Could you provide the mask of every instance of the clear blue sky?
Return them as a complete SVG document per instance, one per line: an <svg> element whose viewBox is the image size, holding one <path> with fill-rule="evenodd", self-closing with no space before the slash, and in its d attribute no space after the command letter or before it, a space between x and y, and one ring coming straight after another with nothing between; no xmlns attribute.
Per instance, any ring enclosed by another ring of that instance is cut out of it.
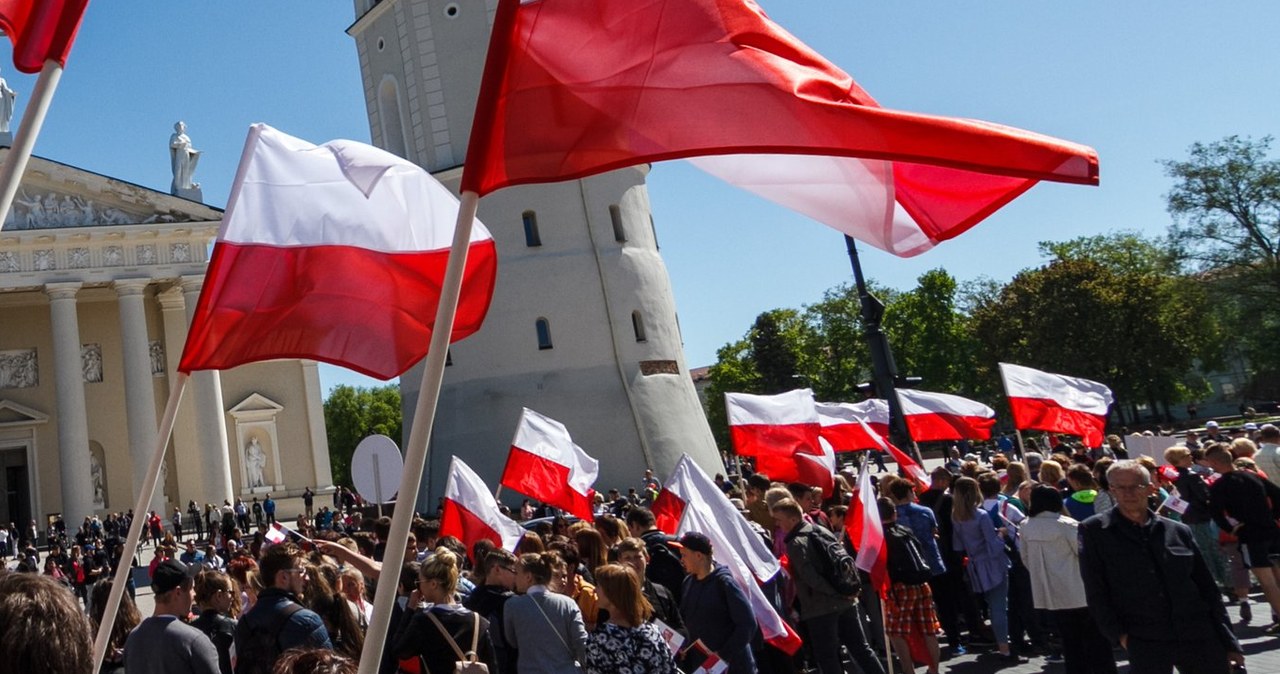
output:
<svg viewBox="0 0 1280 674"><path fill-rule="evenodd" d="M1258 136L1275 133L1280 105L1280 52L1274 47L1280 4L1270 1L1133 3L1093 0L1069 3L806 0L759 0L773 18L845 70L886 107L995 121L1092 145L1101 156L1101 188L1042 184L970 232L915 259L904 260L870 250L862 258L867 275L893 287L909 288L922 271L943 266L962 281L985 275L1002 280L1039 261L1036 242L1131 229L1161 234L1168 223L1162 196L1170 186L1156 160L1183 157L1189 144L1235 134ZM318 143L339 136L368 142L369 133L354 43L343 31L354 19L353 3L334 0L185 2L95 0L90 8L35 153L160 190L169 188L167 141L173 122L185 119L196 148L205 152L195 178L203 184L206 203L223 206L249 123L261 121ZM690 367L712 363L718 346L740 337L761 310L814 302L828 288L850 278L840 234L711 179L680 161L656 166L649 182L660 242L673 281ZM3 73L25 104L35 79L16 73L6 59ZM326 389L337 382L371 382L331 367L322 374Z"/></svg>

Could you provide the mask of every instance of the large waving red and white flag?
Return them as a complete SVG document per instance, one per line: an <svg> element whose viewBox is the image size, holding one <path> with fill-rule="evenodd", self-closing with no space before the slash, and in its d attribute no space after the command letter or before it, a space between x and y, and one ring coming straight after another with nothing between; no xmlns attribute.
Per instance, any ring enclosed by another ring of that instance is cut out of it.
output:
<svg viewBox="0 0 1280 674"><path fill-rule="evenodd" d="M13 56L15 67L23 73L39 73L47 60L55 61L64 67L89 0L0 0L0 27L13 43Z"/></svg>
<svg viewBox="0 0 1280 674"><path fill-rule="evenodd" d="M817 455L822 453L818 442L821 428L812 390L799 389L775 395L760 395L740 393L725 393L725 401L732 442L737 455L754 457L771 456L789 457L797 453Z"/></svg>
<svg viewBox="0 0 1280 674"><path fill-rule="evenodd" d="M789 654L794 654L802 644L800 638L778 614L758 586L778 573L780 565L770 549L707 474L686 454L681 458L655 503L653 510L661 528L669 534L680 535L689 532L699 532L711 539L714 559L728 568L746 593L766 641Z"/></svg>
<svg viewBox="0 0 1280 674"><path fill-rule="evenodd" d="M1103 384L1086 379L1050 373L1018 365L999 363L1001 375L1013 415L1015 427L1020 430L1029 429L1059 432L1083 437L1085 444L1090 447L1101 447L1109 408L1114 401L1111 390Z"/></svg>
<svg viewBox="0 0 1280 674"><path fill-rule="evenodd" d="M954 395L899 388L897 392L908 431L915 442L947 440L986 440L991 438L991 430L996 421L994 410L982 403Z"/></svg>
<svg viewBox="0 0 1280 674"><path fill-rule="evenodd" d="M589 521L593 519L592 502L592 488L599 474L599 463L573 442L565 426L557 421L530 409L524 408L515 433L500 484L525 495L561 509L579 518Z"/></svg>
<svg viewBox="0 0 1280 674"><path fill-rule="evenodd" d="M977 121L884 109L847 74L778 26L751 0L500 0L495 21L461 188L482 195L505 186L573 179L647 162L698 156L695 164L724 179L898 256L916 255L969 229L1041 180L1097 184L1097 155L1088 147L1018 129Z"/></svg>
<svg viewBox="0 0 1280 674"><path fill-rule="evenodd" d="M923 489L928 489L931 482L929 477L920 464L907 454L888 441L887 436L877 433L866 423L862 422L867 433L872 437L876 444L875 448L889 453L902 470L906 474Z"/></svg>
<svg viewBox="0 0 1280 674"><path fill-rule="evenodd" d="M821 426L821 437L829 441L836 452L853 451L879 448L876 435L887 436L889 430L890 414L888 403L882 399L871 399L858 403L815 403Z"/></svg>
<svg viewBox="0 0 1280 674"><path fill-rule="evenodd" d="M372 146L341 139L317 146L258 123L251 127L178 370L227 369L244 363L281 358L304 358L330 362L385 380L400 374L426 355L458 210L458 199L421 167ZM487 312L496 277L496 250L489 232L477 222L472 237L451 341L459 340L478 330Z"/></svg>
<svg viewBox="0 0 1280 674"><path fill-rule="evenodd" d="M887 567L887 548L885 541L883 524L880 518L877 503L877 493L871 482L870 472L864 464L859 474L857 491L853 496L846 522L846 528L850 538L857 551L855 562L856 566L870 575L872 585L882 597L890 584Z"/></svg>
<svg viewBox="0 0 1280 674"><path fill-rule="evenodd" d="M454 455L452 460L445 492L445 502L440 524L440 536L455 536L464 543L469 556L475 542L485 538L505 550L513 551L525 531L517 522L501 514L497 501L484 482L467 464Z"/></svg>

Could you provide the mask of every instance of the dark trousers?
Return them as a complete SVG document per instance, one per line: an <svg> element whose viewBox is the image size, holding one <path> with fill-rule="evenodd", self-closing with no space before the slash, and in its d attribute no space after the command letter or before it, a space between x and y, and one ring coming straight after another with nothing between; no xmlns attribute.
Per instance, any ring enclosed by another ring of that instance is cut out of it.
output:
<svg viewBox="0 0 1280 674"><path fill-rule="evenodd" d="M1087 607L1074 609L1056 610L1051 612L1062 638L1063 654L1067 674L1116 674L1117 668L1111 644L1099 631Z"/></svg>
<svg viewBox="0 0 1280 674"><path fill-rule="evenodd" d="M1014 562L1009 571L1008 613L1010 630L1010 641L1015 644L1020 642L1024 633L1033 646L1043 648L1047 646L1047 641L1045 631L1040 624L1034 606L1029 571L1019 560Z"/></svg>
<svg viewBox="0 0 1280 674"><path fill-rule="evenodd" d="M1160 641L1138 639L1130 636L1127 642L1130 674L1171 674L1175 666L1181 674L1228 674L1229 669L1224 646L1216 639Z"/></svg>
<svg viewBox="0 0 1280 674"><path fill-rule="evenodd" d="M962 645L959 620L963 617L971 639L975 637L989 636L990 632L986 629L974 595L965 583L962 559L946 560L947 570L943 575L935 577L929 581L938 613L939 620L946 636L948 645L953 647Z"/></svg>
<svg viewBox="0 0 1280 674"><path fill-rule="evenodd" d="M844 645L863 674L884 674L883 667L869 646L863 629L861 617L856 605L852 605L839 612L815 617L804 621L815 661L821 674L844 674L840 654L840 646Z"/></svg>

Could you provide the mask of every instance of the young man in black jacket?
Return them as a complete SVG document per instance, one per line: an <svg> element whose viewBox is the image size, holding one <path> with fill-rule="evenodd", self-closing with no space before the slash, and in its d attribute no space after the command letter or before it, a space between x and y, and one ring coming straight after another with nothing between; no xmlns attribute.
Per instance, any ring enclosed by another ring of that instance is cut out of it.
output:
<svg viewBox="0 0 1280 674"><path fill-rule="evenodd" d="M1225 443L1216 443L1205 449L1205 460L1218 476L1209 489L1210 506L1214 520L1222 530L1238 537L1243 564L1257 579L1274 613L1280 614L1280 587L1273 558L1280 555L1280 528L1275 520L1280 517L1280 487L1249 471L1237 470L1233 463L1234 458ZM1269 633L1280 632L1280 625L1274 625L1267 629Z"/></svg>

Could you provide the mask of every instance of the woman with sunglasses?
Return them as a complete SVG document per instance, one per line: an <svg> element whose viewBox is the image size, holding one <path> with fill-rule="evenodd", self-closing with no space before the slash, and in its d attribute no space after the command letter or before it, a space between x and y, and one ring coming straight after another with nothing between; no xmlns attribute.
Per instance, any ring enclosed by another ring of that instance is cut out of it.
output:
<svg viewBox="0 0 1280 674"><path fill-rule="evenodd" d="M421 563L416 591L410 595L410 607L426 606L405 614L395 640L395 655L400 661L418 659L423 673L431 674L451 674L458 662L477 662L485 664L491 672L498 672L494 650L488 632L488 622L475 613L458 604L455 596L460 576L460 560L456 554L445 548L439 548Z"/></svg>

